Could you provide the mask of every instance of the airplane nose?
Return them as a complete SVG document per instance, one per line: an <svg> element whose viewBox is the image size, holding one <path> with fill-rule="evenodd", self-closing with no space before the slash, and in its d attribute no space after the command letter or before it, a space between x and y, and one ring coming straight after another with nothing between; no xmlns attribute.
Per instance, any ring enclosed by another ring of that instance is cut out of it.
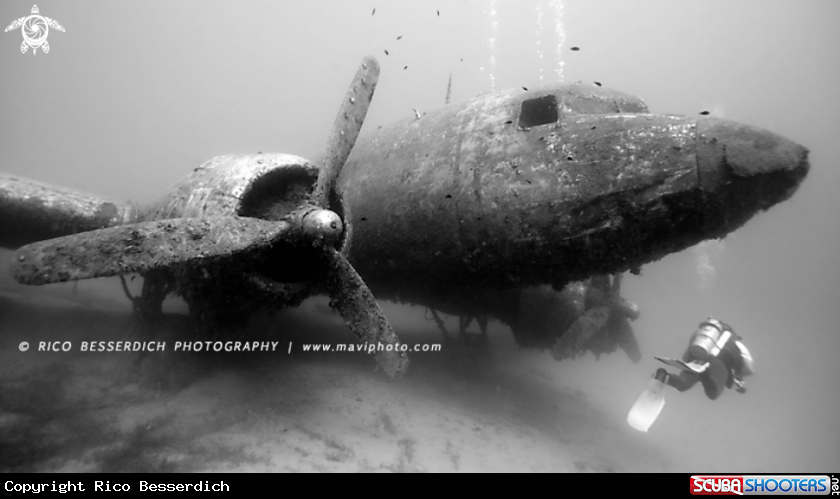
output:
<svg viewBox="0 0 840 499"><path fill-rule="evenodd" d="M705 195L707 209L725 219L722 228L726 233L740 226L755 213L768 208L787 199L794 193L809 170L808 151L805 147L774 133L758 128L730 121L710 118L700 120L697 124L697 149L699 184Z"/></svg>

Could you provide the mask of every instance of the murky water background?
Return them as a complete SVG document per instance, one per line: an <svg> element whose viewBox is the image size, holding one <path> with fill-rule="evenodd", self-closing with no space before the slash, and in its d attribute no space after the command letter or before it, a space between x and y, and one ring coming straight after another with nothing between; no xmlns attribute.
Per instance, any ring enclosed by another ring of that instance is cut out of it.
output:
<svg viewBox="0 0 840 499"><path fill-rule="evenodd" d="M623 294L640 305L644 314L634 324L645 358L636 366L621 354L554 363L547 353L518 351L506 327L493 323L488 351L459 350L417 356L411 376L397 383L384 378L366 357L320 355L186 356L169 368L123 356L19 352L20 341L124 339L133 329L118 283L110 280L44 288L24 288L0 275L0 470L249 470L448 471L452 470L830 472L840 467L840 435L837 431L840 336L840 265L840 222L838 218L840 99L836 94L840 41L834 25L840 6L831 1L783 2L603 2L401 2L399 7L381 2L39 2L41 14L59 20L67 32L49 32L50 54L20 54L20 32L0 34L0 170L116 198L149 202L204 161L218 154L274 151L314 157L323 146L340 101L361 57L374 54L383 70L366 127L381 126L443 104L450 72L453 102L490 90L537 85L542 81L592 81L643 97L653 112L692 115L701 111L766 128L798 141L811 149L812 171L793 199L760 215L725 240L668 257L625 279ZM730 392L710 403L698 388L683 394L669 393L663 414L648 434L638 434L624 424L625 413L655 367L653 355L678 356L697 322L712 314L731 324L749 345L758 365L745 396ZM257 317L249 333L296 344L313 338L340 342L344 326L312 302L271 321ZM437 342L439 334L420 308L385 306L399 333L412 341ZM8 23L30 12L31 3L9 0L0 4L0 20ZM168 373L158 388L137 382L143 368ZM2 251L0 265L5 269L10 253Z"/></svg>

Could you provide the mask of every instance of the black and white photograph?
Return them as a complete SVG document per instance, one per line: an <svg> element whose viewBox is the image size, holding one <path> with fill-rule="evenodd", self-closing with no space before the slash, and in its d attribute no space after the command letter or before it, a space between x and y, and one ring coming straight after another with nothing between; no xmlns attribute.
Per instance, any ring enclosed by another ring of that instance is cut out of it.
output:
<svg viewBox="0 0 840 499"><path fill-rule="evenodd" d="M805 492L827 493L840 466L840 46L840 3L832 0L464 0L152 0L4 0L0 5L0 269L0 473L678 473L698 475L814 475L799 482ZM33 492L10 480L5 491Z"/></svg>

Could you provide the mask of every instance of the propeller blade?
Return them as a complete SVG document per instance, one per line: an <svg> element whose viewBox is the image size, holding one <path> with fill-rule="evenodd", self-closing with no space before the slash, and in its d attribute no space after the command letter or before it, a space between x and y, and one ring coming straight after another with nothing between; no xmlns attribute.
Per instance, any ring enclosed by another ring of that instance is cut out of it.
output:
<svg viewBox="0 0 840 499"><path fill-rule="evenodd" d="M600 289L596 287L589 287L587 295L587 300L599 306L608 306L621 315L634 320L638 319L640 315L640 309L638 305L624 298L619 294L621 281L620 274L618 274L609 290Z"/></svg>
<svg viewBox="0 0 840 499"><path fill-rule="evenodd" d="M246 250L251 251L267 247L287 235L294 238L294 232L290 223L236 217L209 219L185 218L139 223L87 232L22 246L14 255L11 268L14 277L19 283L36 285L141 272L197 261L206 261L227 257Z"/></svg>
<svg viewBox="0 0 840 499"><path fill-rule="evenodd" d="M603 330L610 318L612 313L610 307L606 306L597 306L589 309L574 322L572 324L554 344L551 352L554 359L559 361L568 358L573 358L584 351L586 342L591 338Z"/></svg>
<svg viewBox="0 0 840 499"><path fill-rule="evenodd" d="M354 145L361 129L376 87L379 75L379 65L375 58L366 56L357 72L345 97L337 116L327 143L324 159L319 175L316 188L312 199L317 206L326 208L328 204L328 195L333 189L340 172Z"/></svg>
<svg viewBox="0 0 840 499"><path fill-rule="evenodd" d="M390 324L366 284L343 255L331 248L327 248L326 253L329 260L329 267L326 278L327 290L335 306L355 335L376 350L375 356L379 366L391 377L400 377L408 368L408 359L405 353L399 350L400 343Z"/></svg>
<svg viewBox="0 0 840 499"><path fill-rule="evenodd" d="M329 211L329 195L334 189L340 173L356 142L371 102L379 76L379 64L373 57L366 57L357 72L343 101L328 139L323 162L311 200L312 205L321 210L301 210L300 224L306 237L311 238L314 245L323 247L328 267L325 276L325 284L331 299L349 327L358 338L374 349L378 365L391 377L400 377L408 367L408 360L405 352L400 351L399 341L390 324L367 286L343 255L334 249L333 245L344 229L342 220L334 213Z"/></svg>
<svg viewBox="0 0 840 499"><path fill-rule="evenodd" d="M642 359L642 354L636 336L629 319L625 317L617 317L615 325L610 329L613 329L612 333L616 338L619 345L626 353L633 363L637 363Z"/></svg>

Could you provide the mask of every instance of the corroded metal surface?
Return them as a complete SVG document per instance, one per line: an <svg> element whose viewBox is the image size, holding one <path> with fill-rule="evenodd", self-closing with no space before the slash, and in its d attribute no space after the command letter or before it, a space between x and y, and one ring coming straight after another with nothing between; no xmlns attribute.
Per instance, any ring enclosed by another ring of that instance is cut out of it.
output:
<svg viewBox="0 0 840 499"><path fill-rule="evenodd" d="M367 286L340 252L349 237L342 222L340 197L334 196L334 184L360 132L378 80L379 66L373 58L364 59L341 106L327 144L324 165L320 170L298 157L278 154L217 157L201 166L158 201L138 214L139 223L82 233L25 246L17 251L12 269L16 280L30 285L141 272L153 286L144 286L143 296L131 300L147 316L159 315L161 302L170 290L180 293L203 323L243 324L250 313L269 307L275 309L300 302L304 294L325 286L351 329L364 341L390 349L375 355L380 366L391 376L401 375L407 367L406 353L393 350L399 341Z"/></svg>
<svg viewBox="0 0 840 499"><path fill-rule="evenodd" d="M411 123L390 131L394 138L383 137L360 143L348 162L343 191L355 232L351 261L374 280L402 280L415 284L474 283L481 286L502 287L561 282L604 271L625 255L614 250L629 230L640 231L667 223L671 216L661 196L692 190L697 181L693 142L693 124L688 119L627 115L608 119L586 115L570 117L561 128L521 131L499 118L499 124L510 128L509 133L487 124L486 115L470 116L471 110L444 116L427 115L422 126ZM429 136L433 131L440 132L437 141ZM637 255L649 248L638 248Z"/></svg>
<svg viewBox="0 0 840 499"><path fill-rule="evenodd" d="M547 285L524 288L520 291L517 314L510 324L519 345L539 349L550 349L554 358L558 360L577 357L589 351L598 356L622 348L634 363L642 358L630 321L639 317L638 306L622 297L618 285L611 286L609 276L597 276L586 280L569 283L559 291ZM620 274L613 282L620 281Z"/></svg>
<svg viewBox="0 0 840 499"><path fill-rule="evenodd" d="M376 83L377 66L368 60L353 82L329 140L325 174L301 158L277 154L217 157L201 166L157 203L135 214L130 208L46 186L0 176L0 223L0 244L12 246L43 237L41 232L22 233L30 225L52 231L48 237L139 221L132 226L102 230L25 247L16 256L15 275L24 282L39 283L136 272L161 272L157 295L175 289L201 320L235 323L255 310L295 305L316 288L323 269L328 269L325 285L351 328L364 341L396 346L398 340L364 282L370 283L378 297L417 302L478 317L490 311L512 326L526 314L528 289L561 290L572 280L630 269L710 237L719 237L742 225L751 215L789 197L808 171L807 151L791 141L758 129L720 120L650 115L640 99L610 90L583 85L550 86L530 92L508 91L486 96L406 120L358 142L333 193L331 186L359 130ZM574 320L559 331L572 332L554 352L561 357L577 354L585 348L599 353L620 345L632 358L637 347L629 322L639 310L616 293L590 285L569 290L566 303ZM307 233L300 222L315 204L336 214ZM402 354L376 357L388 374L399 375L407 364ZM335 245L320 229L334 226ZM236 217L252 217L263 221L244 222ZM336 250L348 255L358 273Z"/></svg>
<svg viewBox="0 0 840 499"><path fill-rule="evenodd" d="M701 187L706 194L704 201L706 230L714 237L720 237L740 227L756 213L767 209L793 195L809 170L807 149L785 138L749 125L727 121L707 118L699 120L697 126L697 160Z"/></svg>
<svg viewBox="0 0 840 499"><path fill-rule="evenodd" d="M374 355L379 366L391 377L400 377L408 368L408 357L400 348L399 339L366 284L342 255L334 250L329 250L329 268L326 278L326 286L334 305L342 316L348 326L359 339L377 351Z"/></svg>
<svg viewBox="0 0 840 499"><path fill-rule="evenodd" d="M215 157L199 166L187 177L172 188L157 202L142 210L142 220L156 220L174 218L197 218L235 216L250 216L262 218L278 219L299 206L309 194L319 170L302 157L284 154L253 154L249 155L227 155ZM251 206L245 203L250 198L254 198ZM264 191L256 192L262 186Z"/></svg>
<svg viewBox="0 0 840 499"><path fill-rule="evenodd" d="M235 255L242 256L243 251L255 252L268 247L290 232L290 224L242 218L222 218L218 219L176 219L141 223L100 230L32 244L19 249L14 255L11 270L17 282L37 285L50 283L151 271L200 261L207 264L219 264L221 259Z"/></svg>
<svg viewBox="0 0 840 499"><path fill-rule="evenodd" d="M600 331L606 328L611 315L611 310L606 306L598 306L589 310L582 316L575 321L572 325L560 338L552 348L552 356L557 360L562 360L566 358L571 358L580 352L585 351L585 344Z"/></svg>
<svg viewBox="0 0 840 499"><path fill-rule="evenodd" d="M135 207L130 203L116 203L103 200L95 196L68 189L5 174L0 174L0 247L15 248L31 242L128 223L134 220L136 213Z"/></svg>
<svg viewBox="0 0 840 499"><path fill-rule="evenodd" d="M712 148L704 137L714 130L727 132L728 121L645 114L646 108L638 99L602 89L584 89L579 86L554 86L538 92L505 91L431 112L420 119L409 119L360 140L349 159L339 183L353 231L350 259L378 296L422 303L443 294L461 295L476 289L503 289L548 284L562 288L568 281L631 269L704 240L731 232L756 212L788 197L808 170L807 150L781 137L752 127L740 128L742 135L722 133ZM557 104L557 121L521 128L523 102L548 96ZM719 152L729 144L739 148L743 164L733 165ZM754 191L740 187L727 204L715 201L737 186L756 185ZM757 169L750 150L773 166ZM714 152L719 160L706 157Z"/></svg>
<svg viewBox="0 0 840 499"><path fill-rule="evenodd" d="M355 144L374 94L380 71L378 62L373 57L366 57L359 68L341 105L328 140L321 171L312 200L318 206L327 208L329 195L334 191L336 181L343 166Z"/></svg>

